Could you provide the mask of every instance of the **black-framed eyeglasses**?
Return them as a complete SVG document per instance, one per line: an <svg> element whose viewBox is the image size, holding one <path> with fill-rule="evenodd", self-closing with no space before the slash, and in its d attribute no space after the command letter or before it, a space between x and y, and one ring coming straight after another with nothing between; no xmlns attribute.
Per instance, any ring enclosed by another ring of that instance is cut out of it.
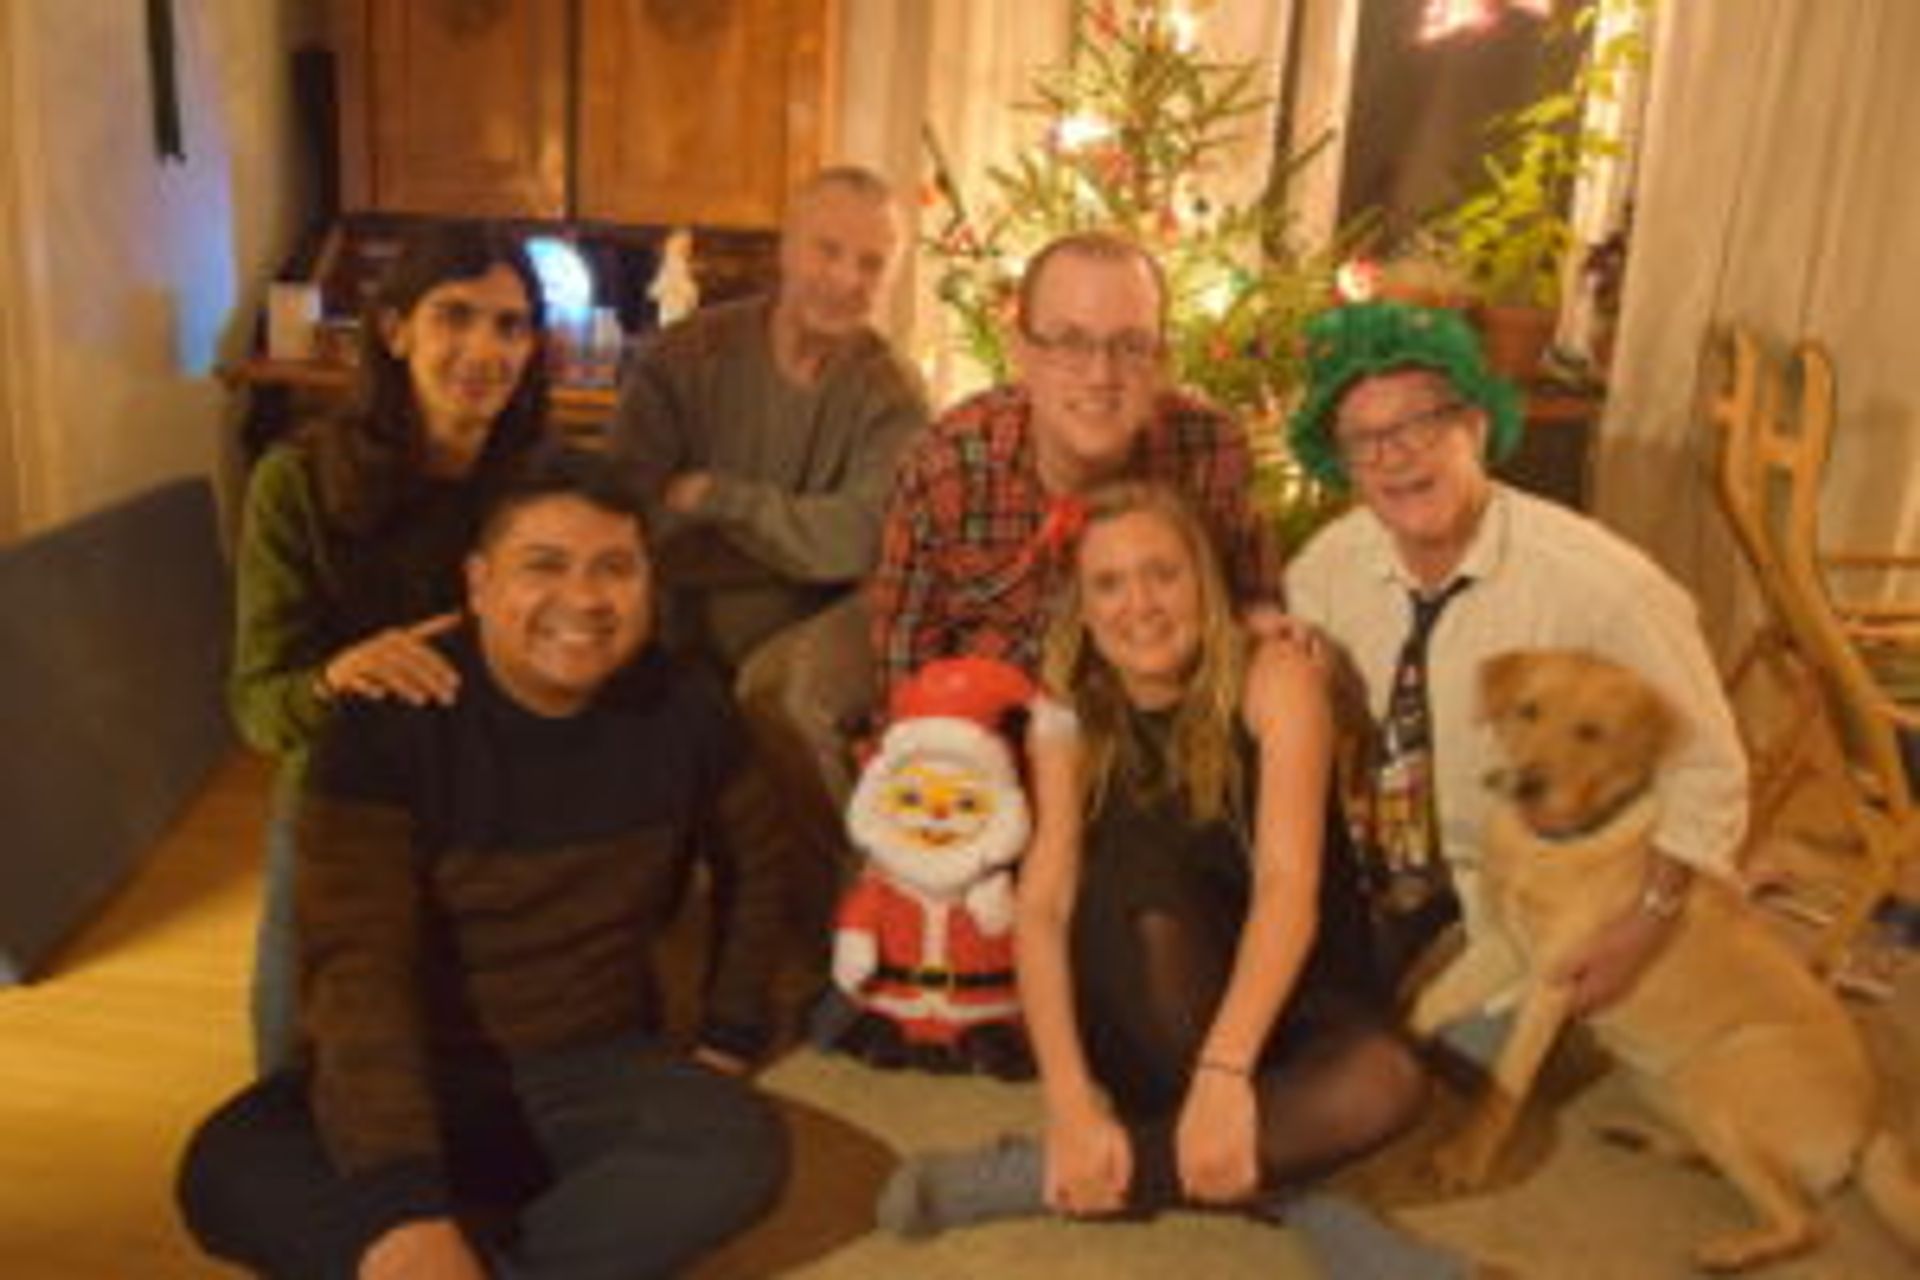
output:
<svg viewBox="0 0 1920 1280"><path fill-rule="evenodd" d="M1335 446L1342 460L1350 467L1374 466L1382 462L1390 449L1402 456L1422 454L1433 447L1449 424L1471 406L1462 401L1452 401L1409 414L1383 427L1364 429L1335 425L1333 437Z"/></svg>
<svg viewBox="0 0 1920 1280"><path fill-rule="evenodd" d="M1141 330L1125 330L1102 336L1071 327L1049 334L1023 329L1028 342L1059 365L1078 371L1091 370L1102 353L1115 365L1124 369L1137 371L1157 363L1164 351L1164 344L1160 336Z"/></svg>

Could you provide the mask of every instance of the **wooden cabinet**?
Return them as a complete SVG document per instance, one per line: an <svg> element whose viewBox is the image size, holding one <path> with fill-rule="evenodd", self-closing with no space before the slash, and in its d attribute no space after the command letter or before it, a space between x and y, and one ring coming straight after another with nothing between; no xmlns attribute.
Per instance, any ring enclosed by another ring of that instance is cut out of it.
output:
<svg viewBox="0 0 1920 1280"><path fill-rule="evenodd" d="M558 219L568 215L571 28L570 0L335 0L333 35L340 76L339 111L343 194L347 210Z"/></svg>
<svg viewBox="0 0 1920 1280"><path fill-rule="evenodd" d="M827 48L832 5L826 0L581 0L582 18L577 213L584 218L616 222L749 228L777 225L785 190L816 167L824 149L831 75Z"/></svg>
<svg viewBox="0 0 1920 1280"><path fill-rule="evenodd" d="M830 129L836 0L332 0L333 33L340 74L339 113L343 195L347 211L491 216L750 229L776 226L787 187L818 165Z"/></svg>

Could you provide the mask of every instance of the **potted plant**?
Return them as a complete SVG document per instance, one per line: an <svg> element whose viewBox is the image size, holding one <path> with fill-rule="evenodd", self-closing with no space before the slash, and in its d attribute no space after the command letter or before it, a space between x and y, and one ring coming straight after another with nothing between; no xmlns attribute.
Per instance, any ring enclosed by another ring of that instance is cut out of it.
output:
<svg viewBox="0 0 1920 1280"><path fill-rule="evenodd" d="M1620 26L1604 40L1591 41L1600 0L1589 0L1572 11L1549 37L1567 54L1558 61L1569 68L1550 79L1555 84L1528 105L1492 118L1477 184L1432 223L1435 239L1471 292L1490 362L1500 371L1524 381L1533 377L1553 336L1574 235L1569 217L1576 180L1600 158L1620 155L1624 145L1617 133L1589 124L1587 105L1617 95L1620 71L1644 63L1646 24L1653 0L1609 0L1632 7L1637 20Z"/></svg>
<svg viewBox="0 0 1920 1280"><path fill-rule="evenodd" d="M1441 220L1441 238L1473 295L1489 361L1503 373L1522 378L1531 377L1554 333L1564 260L1573 238L1567 212L1579 166L1576 135L1570 124L1579 106L1565 94L1554 94L1495 122L1497 142L1484 159L1481 185Z"/></svg>

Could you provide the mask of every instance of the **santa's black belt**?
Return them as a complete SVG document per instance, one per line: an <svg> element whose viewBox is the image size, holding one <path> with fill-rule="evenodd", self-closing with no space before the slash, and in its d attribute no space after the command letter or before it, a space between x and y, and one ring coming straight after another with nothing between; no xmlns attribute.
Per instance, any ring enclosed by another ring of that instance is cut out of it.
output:
<svg viewBox="0 0 1920 1280"><path fill-rule="evenodd" d="M874 975L878 980L901 983L924 988L960 990L1007 986L1013 984L1014 974L1011 969L980 972L958 972L942 968L910 968L881 964Z"/></svg>

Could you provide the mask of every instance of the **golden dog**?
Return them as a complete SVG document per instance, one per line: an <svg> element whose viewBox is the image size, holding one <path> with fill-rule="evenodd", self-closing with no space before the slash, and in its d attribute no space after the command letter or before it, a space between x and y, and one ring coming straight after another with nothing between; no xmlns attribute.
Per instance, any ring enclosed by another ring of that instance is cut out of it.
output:
<svg viewBox="0 0 1920 1280"><path fill-rule="evenodd" d="M1839 1001L1724 883L1697 877L1663 947L1626 994L1587 1019L1600 1041L1627 1069L1660 1115L1743 1194L1759 1225L1708 1238L1695 1247L1695 1265L1714 1270L1740 1269L1811 1248L1821 1233L1814 1201L1857 1174L1870 1203L1908 1248L1920 1253L1920 1181L1899 1138L1887 1126L1863 1040ZM1488 1089L1463 1129L1435 1156L1435 1174L1454 1190L1482 1185L1554 1040L1569 1017L1569 988L1549 977L1605 923L1635 908L1650 858L1654 772L1679 727L1665 702L1634 673L1597 657L1567 652L1521 652L1491 658L1481 670L1482 713L1491 724L1509 766L1491 782L1505 797L1489 825L1483 870L1489 926L1420 994L1411 1019L1420 1036L1483 1008L1495 995L1518 986L1521 1000Z"/></svg>

